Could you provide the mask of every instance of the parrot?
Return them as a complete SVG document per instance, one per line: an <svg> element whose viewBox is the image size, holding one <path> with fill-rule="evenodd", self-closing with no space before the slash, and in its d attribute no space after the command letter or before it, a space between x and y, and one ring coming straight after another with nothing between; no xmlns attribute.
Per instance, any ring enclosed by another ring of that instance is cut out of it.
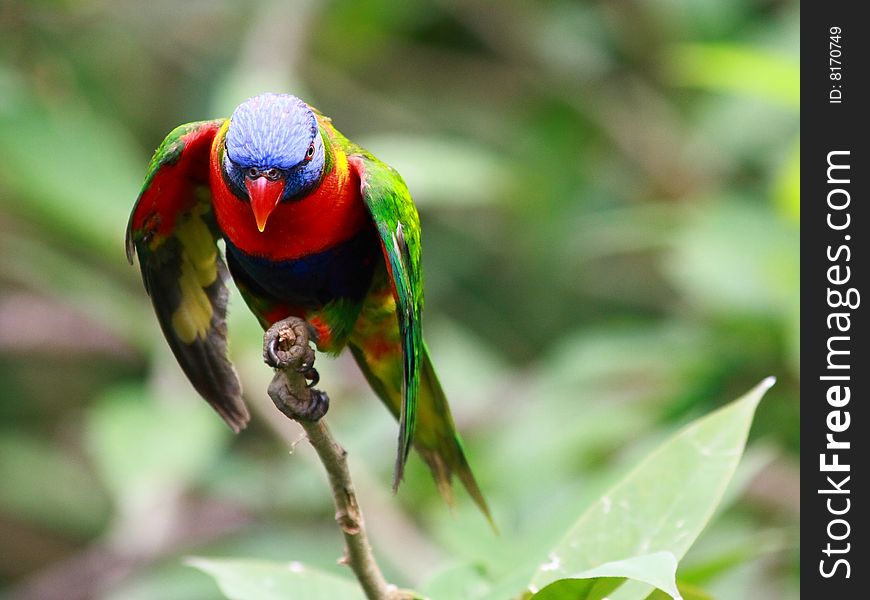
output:
<svg viewBox="0 0 870 600"><path fill-rule="evenodd" d="M138 256L142 280L167 343L191 384L237 434L250 419L235 370L228 356L226 318L230 278L264 330L290 316L306 320L317 351L335 355L348 348L371 388L399 422L398 447L392 487L398 489L412 445L428 465L440 494L452 504L452 478L456 475L490 523L490 511L470 467L443 389L437 377L420 327L423 304L420 220L408 189L398 172L340 133L322 112L291 94L265 93L247 99L227 118L187 123L173 129L155 151L126 229L126 254L131 265Z"/></svg>

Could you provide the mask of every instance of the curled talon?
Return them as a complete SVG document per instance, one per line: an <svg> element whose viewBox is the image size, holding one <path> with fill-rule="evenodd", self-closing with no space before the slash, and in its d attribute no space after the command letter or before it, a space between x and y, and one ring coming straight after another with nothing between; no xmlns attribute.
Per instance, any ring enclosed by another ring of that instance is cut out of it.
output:
<svg viewBox="0 0 870 600"><path fill-rule="evenodd" d="M303 364L312 364L314 360L314 352L309 345L310 336L309 332L310 326L303 320L297 317L291 317L275 323L267 330L264 336L263 357L265 362L275 369L282 369Z"/></svg>
<svg viewBox="0 0 870 600"><path fill-rule="evenodd" d="M308 382L306 387L312 388L319 383L320 379L319 373L315 368L311 367L305 367L301 372L305 378Z"/></svg>
<svg viewBox="0 0 870 600"><path fill-rule="evenodd" d="M326 414L329 404L329 399L326 393L313 387L318 384L320 377L314 366L316 356L314 350L309 344L310 340L316 339L316 331L305 320L295 317L290 317L274 324L267 330L264 336L263 356L265 362L277 370L269 389L269 394L278 409L290 418L308 422L316 422Z"/></svg>
<svg viewBox="0 0 870 600"><path fill-rule="evenodd" d="M273 339L266 342L266 351L267 355L266 360L267 364L277 369L280 361L277 352L277 336Z"/></svg>
<svg viewBox="0 0 870 600"><path fill-rule="evenodd" d="M308 421L318 421L327 413L329 406L329 398L326 392L312 388L310 389L311 399L308 412L306 416Z"/></svg>
<svg viewBox="0 0 870 600"><path fill-rule="evenodd" d="M329 409L329 398L325 391L309 388L299 379L294 382L285 372L277 372L274 377L268 391L269 395L278 409L287 416L298 421L315 422L321 419Z"/></svg>

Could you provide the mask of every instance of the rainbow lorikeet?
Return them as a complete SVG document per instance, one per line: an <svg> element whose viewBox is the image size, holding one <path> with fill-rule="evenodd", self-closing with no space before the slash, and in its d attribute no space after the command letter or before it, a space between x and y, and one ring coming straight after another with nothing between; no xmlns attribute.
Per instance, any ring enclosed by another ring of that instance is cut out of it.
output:
<svg viewBox="0 0 870 600"><path fill-rule="evenodd" d="M238 380L227 355L225 323L228 273L264 328L290 316L303 318L313 327L317 350L336 354L348 346L371 387L401 423L394 485L398 484L412 443L428 464L440 491L449 499L452 475L456 473L485 515L490 514L469 466L444 393L437 378L421 333L422 285L420 226L417 212L401 175L338 132L329 118L293 95L261 94L238 106L230 118L184 124L173 130L156 150L127 228L127 259L138 253L143 280L168 343L191 383L237 433L249 420ZM224 239L226 264L216 244Z"/></svg>

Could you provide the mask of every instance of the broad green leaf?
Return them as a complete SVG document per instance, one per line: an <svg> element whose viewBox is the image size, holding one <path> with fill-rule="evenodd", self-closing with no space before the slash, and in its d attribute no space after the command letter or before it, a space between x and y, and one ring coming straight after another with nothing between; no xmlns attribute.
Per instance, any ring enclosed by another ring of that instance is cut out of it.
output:
<svg viewBox="0 0 870 600"><path fill-rule="evenodd" d="M419 589L423 596L432 600L474 600L482 597L492 589L492 582L487 576L482 566L474 564L463 564L452 566L437 573Z"/></svg>
<svg viewBox="0 0 870 600"><path fill-rule="evenodd" d="M202 572L190 568L179 561L174 555L167 560L161 560L139 569L100 596L97 600L181 600L208 599L213 600L222 596L216 591L214 579L203 576Z"/></svg>
<svg viewBox="0 0 870 600"><path fill-rule="evenodd" d="M677 584L677 588L682 599L683 600L713 600L713 597L704 591L695 586L678 581ZM661 590L657 589L652 592L645 600L668 600L669 595Z"/></svg>
<svg viewBox="0 0 870 600"><path fill-rule="evenodd" d="M755 409L762 396L774 383L774 378L768 378L738 400L686 426L653 452L630 473L584 512L562 541L551 552L531 579L530 590L541 589L554 581L572 577L601 565L650 553L669 552L679 561L705 526L719 503L740 459Z"/></svg>
<svg viewBox="0 0 870 600"><path fill-rule="evenodd" d="M594 578L562 579L549 585L536 594L522 596L520 600L607 600L608 595L620 586L626 578L616 577L598 577Z"/></svg>
<svg viewBox="0 0 870 600"><path fill-rule="evenodd" d="M254 560L234 559L210 559L195 557L185 561L190 565L214 577L223 594L231 600L362 600L366 597L354 581L316 570L297 562L281 563Z"/></svg>
<svg viewBox="0 0 870 600"><path fill-rule="evenodd" d="M613 561L563 579L551 583L532 596L532 600L603 600L627 579L644 582L662 591L675 600L681 600L675 579L677 564L677 559L669 552L659 552L653 554L638 556L624 560ZM561 566L558 557L554 555L551 563L542 566L540 570L556 570Z"/></svg>

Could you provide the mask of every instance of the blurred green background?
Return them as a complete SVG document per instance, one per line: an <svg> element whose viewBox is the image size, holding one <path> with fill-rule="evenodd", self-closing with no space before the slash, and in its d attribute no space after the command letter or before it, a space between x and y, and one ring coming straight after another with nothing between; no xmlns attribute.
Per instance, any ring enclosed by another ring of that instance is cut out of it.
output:
<svg viewBox="0 0 870 600"><path fill-rule="evenodd" d="M7 0L0 2L0 595L18 599L187 600L219 597L214 581L181 563L188 554L298 560L339 573L340 541L324 476L298 429L275 411L264 392L271 374L259 358L261 332L236 295L231 304L231 349L254 413L250 428L234 437L184 380L161 336L136 269L126 264L123 231L152 151L175 124L227 115L244 98L263 91L294 92L330 115L339 129L400 170L417 202L423 221L428 341L476 470L503 532L495 539L462 491L455 512L443 505L421 462L416 457L397 497L389 491L396 427L347 357L317 362L332 399L330 422L347 449L377 555L391 581L411 587L448 567L471 564L495 574L515 570L522 558L545 549L602 490L678 426L729 401L771 373L780 380L759 409L749 448L724 508L681 565L680 576L722 599L798 598L799 252L799 6L796 1L686 0L603 2L509 2L210 1Z"/></svg>

